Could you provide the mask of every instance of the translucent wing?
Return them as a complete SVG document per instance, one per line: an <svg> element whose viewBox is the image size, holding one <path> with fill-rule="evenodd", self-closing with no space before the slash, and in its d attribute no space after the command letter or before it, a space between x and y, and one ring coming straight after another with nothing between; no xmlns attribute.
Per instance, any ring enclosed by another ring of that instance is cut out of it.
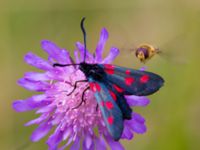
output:
<svg viewBox="0 0 200 150"><path fill-rule="evenodd" d="M103 68L107 75L106 76L106 80L109 80L107 81L116 85L123 91L122 93L126 95L132 95L143 96L152 94L159 90L159 88L163 85L164 81L162 77L156 74L150 72L137 70L133 69L116 66L108 64L104 64L102 65L98 65L101 66Z"/></svg>
<svg viewBox="0 0 200 150"><path fill-rule="evenodd" d="M123 115L119 107L116 102L117 98L114 94L113 96L112 94L104 83L96 81L91 78L89 78L90 89L93 91L98 104L100 109L106 126L108 130L108 131L113 138L115 140L119 140L121 136L123 129Z"/></svg>

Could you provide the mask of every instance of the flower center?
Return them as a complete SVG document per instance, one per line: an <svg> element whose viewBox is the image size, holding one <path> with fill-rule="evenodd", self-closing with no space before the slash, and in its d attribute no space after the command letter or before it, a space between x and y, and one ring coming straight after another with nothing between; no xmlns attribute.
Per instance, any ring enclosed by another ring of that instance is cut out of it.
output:
<svg viewBox="0 0 200 150"><path fill-rule="evenodd" d="M56 89L59 89L60 93L55 95L55 99L54 101L56 105L56 111L62 114L64 114L64 118L62 119L62 123L66 124L67 126L71 126L75 127L81 131L81 128L88 129L92 127L93 128L98 125L102 121L102 117L95 98L93 92L88 88L89 86L88 82L81 82L77 84L76 89L72 92L74 88L74 86L70 86L73 85L77 81L83 80L85 78L83 74L78 71L72 76L70 76L71 82L73 84L69 85L67 82L58 82L54 85L56 85ZM64 123L63 120L67 120Z"/></svg>

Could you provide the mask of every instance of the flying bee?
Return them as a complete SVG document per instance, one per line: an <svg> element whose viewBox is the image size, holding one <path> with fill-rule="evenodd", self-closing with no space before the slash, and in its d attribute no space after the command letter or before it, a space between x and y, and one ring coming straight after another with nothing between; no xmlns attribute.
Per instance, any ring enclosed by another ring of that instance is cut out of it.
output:
<svg viewBox="0 0 200 150"><path fill-rule="evenodd" d="M150 59L155 55L161 53L161 51L157 48L156 48L153 46L149 44L143 44L139 45L135 50L134 49L135 55L142 63L144 63Z"/></svg>

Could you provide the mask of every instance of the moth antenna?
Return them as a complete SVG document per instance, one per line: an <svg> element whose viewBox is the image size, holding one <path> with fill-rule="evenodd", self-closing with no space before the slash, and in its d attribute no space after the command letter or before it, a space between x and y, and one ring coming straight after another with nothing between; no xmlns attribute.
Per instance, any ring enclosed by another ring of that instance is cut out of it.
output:
<svg viewBox="0 0 200 150"><path fill-rule="evenodd" d="M86 32L84 27L84 23L85 17L83 17L81 21L81 22L80 26L83 33L84 41L84 61L82 62L85 62L86 56ZM81 65L79 64L73 64L75 63L69 64L62 64L56 63L52 65L54 66L52 67L61 67L72 66Z"/></svg>
<svg viewBox="0 0 200 150"><path fill-rule="evenodd" d="M57 63L53 64L53 67L61 67L72 66L81 65L79 64L62 64Z"/></svg>
<svg viewBox="0 0 200 150"><path fill-rule="evenodd" d="M83 32L84 42L84 61L85 63L86 55L86 47L87 49L86 42L86 32L84 27L84 23L85 17L83 17L81 21L81 26L80 24L81 28L82 32Z"/></svg>
<svg viewBox="0 0 200 150"><path fill-rule="evenodd" d="M82 62L85 62L86 56L86 32L84 27L84 23L85 17L83 17L81 21L81 22L80 26L83 33L84 41L84 61ZM61 67L72 66L81 65L79 64L73 64L75 63L69 64L62 64L56 63L52 65L54 66L52 67Z"/></svg>

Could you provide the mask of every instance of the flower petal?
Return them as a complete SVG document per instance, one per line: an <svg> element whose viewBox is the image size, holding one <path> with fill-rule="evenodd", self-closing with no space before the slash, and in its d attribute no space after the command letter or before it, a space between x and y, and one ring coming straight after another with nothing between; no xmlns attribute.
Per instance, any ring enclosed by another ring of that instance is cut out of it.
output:
<svg viewBox="0 0 200 150"><path fill-rule="evenodd" d="M25 126L29 126L34 124L38 124L47 119L49 115L49 113L45 113L43 114L39 117L26 123Z"/></svg>
<svg viewBox="0 0 200 150"><path fill-rule="evenodd" d="M50 86L50 84L46 82L40 81L31 81L24 78L22 78L18 80L18 84L23 87L29 90L35 91L42 92L46 91Z"/></svg>
<svg viewBox="0 0 200 150"><path fill-rule="evenodd" d="M95 61L97 62L101 62L102 60L102 55L106 41L107 41L109 35L106 29L104 27L101 31L100 38L96 48L95 57Z"/></svg>
<svg viewBox="0 0 200 150"><path fill-rule="evenodd" d="M120 142L115 141L109 136L105 136L105 138L107 142L111 149L112 150L126 150L124 148L120 143Z"/></svg>
<svg viewBox="0 0 200 150"><path fill-rule="evenodd" d="M121 139L122 138L130 140L133 138L133 133L132 132L126 124L126 122L123 123L125 124L124 129L122 135Z"/></svg>
<svg viewBox="0 0 200 150"><path fill-rule="evenodd" d="M80 148L80 139L81 138L77 137L73 144L70 148L70 150L79 150Z"/></svg>
<svg viewBox="0 0 200 150"><path fill-rule="evenodd" d="M65 130L63 137L63 140L66 140L72 133L72 129L73 128L69 127Z"/></svg>
<svg viewBox="0 0 200 150"><path fill-rule="evenodd" d="M43 40L41 43L41 45L44 51L46 51L49 55L50 57L56 60L60 63L71 63L70 58L69 52L63 49L60 49L57 45L52 42L47 40Z"/></svg>
<svg viewBox="0 0 200 150"><path fill-rule="evenodd" d="M75 60L78 65L80 62L79 55L79 51L77 50L75 50L74 53Z"/></svg>
<svg viewBox="0 0 200 150"><path fill-rule="evenodd" d="M48 139L47 143L49 147L49 150L53 150L57 149L58 145L62 140L63 136L63 131L60 130L60 126L58 126L56 130Z"/></svg>
<svg viewBox="0 0 200 150"><path fill-rule="evenodd" d="M47 76L51 79L61 81L65 80L65 78L69 78L69 76L68 76L71 72L72 68L74 70L73 66L68 66L70 67L61 67L63 68L59 67L56 67L50 71L45 73L47 74Z"/></svg>
<svg viewBox="0 0 200 150"><path fill-rule="evenodd" d="M86 52L86 60L88 63L88 60L93 61L94 57L93 59L93 55L88 52L88 50L85 50L85 48L83 44L79 42L78 43L77 41L76 46L80 52L81 63L82 62L84 61L84 56Z"/></svg>
<svg viewBox="0 0 200 150"><path fill-rule="evenodd" d="M38 95L27 99L28 100L17 100L13 102L13 107L16 111L20 112L29 111L39 107L49 105L51 102L46 99L45 100L46 96L44 95Z"/></svg>
<svg viewBox="0 0 200 150"><path fill-rule="evenodd" d="M56 125L60 123L63 118L64 118L65 114L61 113L57 113L57 115L55 112L51 121L52 126L53 125Z"/></svg>
<svg viewBox="0 0 200 150"><path fill-rule="evenodd" d="M141 123L145 123L145 119L139 114L134 112L133 114L132 112L132 119L133 119L138 122Z"/></svg>
<svg viewBox="0 0 200 150"><path fill-rule="evenodd" d="M150 102L150 101L147 97L143 96L136 96L132 95L130 96L125 96L126 100L127 98L127 103L131 106L145 106L149 104Z"/></svg>
<svg viewBox="0 0 200 150"><path fill-rule="evenodd" d="M135 132L139 134L142 134L146 132L146 126L142 123L140 123L136 121L133 119L131 120L127 120L126 122L131 129Z"/></svg>
<svg viewBox="0 0 200 150"><path fill-rule="evenodd" d="M28 64L40 69L45 70L51 70L53 68L52 65L51 65L46 61L34 54L30 52L26 54L24 58L25 60Z"/></svg>
<svg viewBox="0 0 200 150"><path fill-rule="evenodd" d="M96 150L106 150L106 144L102 136L100 135L99 139L98 137L95 138L95 142L96 148L95 146Z"/></svg>
<svg viewBox="0 0 200 150"><path fill-rule="evenodd" d="M95 150L95 146L92 140L92 143L90 147L91 148L86 148L86 144L85 146L83 143L82 150Z"/></svg>
<svg viewBox="0 0 200 150"><path fill-rule="evenodd" d="M45 81L49 80L49 78L47 74L48 73L43 73L31 72L27 72L26 74L25 72L24 78L28 80L35 81Z"/></svg>
<svg viewBox="0 0 200 150"><path fill-rule="evenodd" d="M49 134L47 133L51 130L52 126L51 124L48 124L48 120L47 122L45 122L41 124L40 125L32 134L31 139L31 141L35 142L40 140L42 138L47 134Z"/></svg>
<svg viewBox="0 0 200 150"><path fill-rule="evenodd" d="M44 106L40 108L35 112L38 113L43 113L52 112L52 109L53 111L56 106L53 102L52 104Z"/></svg>
<svg viewBox="0 0 200 150"><path fill-rule="evenodd" d="M135 123L133 126L134 133L135 132L139 134L142 134L146 132L146 130L147 130L145 125L143 124Z"/></svg>
<svg viewBox="0 0 200 150"><path fill-rule="evenodd" d="M66 144L60 148L58 149L60 150L64 150L70 143L71 145L72 140L73 142L73 137L70 137Z"/></svg>
<svg viewBox="0 0 200 150"><path fill-rule="evenodd" d="M109 64L110 63L117 57L119 53L119 49L114 47L113 46L110 50L110 51L108 55L101 63L105 64Z"/></svg>
<svg viewBox="0 0 200 150"><path fill-rule="evenodd" d="M92 137L87 133L86 132L85 137L83 143L83 147L85 147L85 149L90 149L90 148L92 144Z"/></svg>
<svg viewBox="0 0 200 150"><path fill-rule="evenodd" d="M95 150L95 146L93 142L92 143L92 144L88 150Z"/></svg>

